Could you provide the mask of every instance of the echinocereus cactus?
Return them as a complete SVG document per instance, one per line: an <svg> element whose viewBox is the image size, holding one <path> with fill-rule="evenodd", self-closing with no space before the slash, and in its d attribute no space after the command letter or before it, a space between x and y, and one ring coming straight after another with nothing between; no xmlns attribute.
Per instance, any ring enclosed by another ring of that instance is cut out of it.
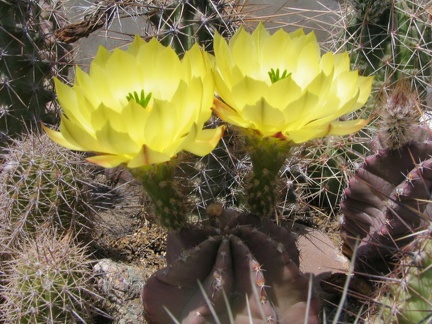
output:
<svg viewBox="0 0 432 324"><path fill-rule="evenodd" d="M67 66L71 59L69 52L71 48L57 42L53 36L54 30L65 25L67 21L63 15L60 1L44 0L22 0L18 1L0 0L0 7L0 138L4 143L4 139L17 135L28 129L38 127L41 119L47 122L52 122L57 119L57 112L53 101L54 95L52 77L56 75L63 76L67 74Z"/></svg>
<svg viewBox="0 0 432 324"><path fill-rule="evenodd" d="M390 274L390 278L383 280L380 294L376 299L377 305L375 309L376 314L370 317L374 323L390 323L411 324L426 323L430 322L432 311L432 240L429 229L426 233L417 233L414 241L399 252L401 260L397 265L395 270Z"/></svg>
<svg viewBox="0 0 432 324"><path fill-rule="evenodd" d="M372 156L368 156L363 164L351 179L345 193L346 197L341 203L341 210L344 215L342 227L342 234L345 252L351 254L357 240L361 240L358 246L356 261L356 270L367 273L386 272L390 269L388 263L394 252L409 242L411 235L429 222L429 201L432 188L432 160L430 156L432 152L431 134L426 130L428 135L423 141L407 143L398 150L382 150Z"/></svg>
<svg viewBox="0 0 432 324"><path fill-rule="evenodd" d="M195 323L213 322L226 323L236 323L262 321L269 323L318 323L319 304L317 298L312 294L308 294L308 278L298 270L299 257L294 238L289 231L276 225L270 221L247 213L237 215L233 212L225 211L213 220L214 226L209 226L184 228L180 231L169 233L167 245L167 267L156 272L145 284L143 298L146 318L152 323L169 323L172 317L182 322Z"/></svg>
<svg viewBox="0 0 432 324"><path fill-rule="evenodd" d="M12 260L8 261L3 270L2 279L6 284L0 288L0 296L4 299L0 305L0 312L5 323L83 323L91 319L91 314L94 308L91 304L98 298L91 288L91 259L86 255L87 251L85 247L77 245L69 235L60 237L54 231L45 229L41 227L36 238L26 238L15 252Z"/></svg>
<svg viewBox="0 0 432 324"><path fill-rule="evenodd" d="M319 45L313 33L307 35L301 30L291 33L280 30L272 35L260 24L251 35L242 29L228 42L216 33L214 44L215 60L214 74L216 90L219 97L215 101L214 111L221 119L245 130L247 150L250 154L253 167L253 173L246 185L249 206L253 212L259 215L269 217L275 209L278 172L285 161L291 146L328 135L345 135L361 129L368 121L363 119L341 121L336 119L360 108L369 97L372 82L372 78L359 76L357 71L351 71L347 53L339 54L327 53L321 56Z"/></svg>
<svg viewBox="0 0 432 324"><path fill-rule="evenodd" d="M8 234L0 237L0 244L9 245L14 245L14 239L23 234L29 235L36 232L38 227L42 224L47 224L64 232L75 229L80 231L91 225L92 213L89 192L90 168L81 161L83 156L58 146L50 140L46 134L39 135L33 134L24 137L20 140L16 140L6 149L7 153L2 156L4 160L4 167L0 174L0 214L1 226ZM3 247L2 252L8 249Z"/></svg>
<svg viewBox="0 0 432 324"><path fill-rule="evenodd" d="M426 88L430 87L431 77L431 53L432 45L430 41L432 34L432 29L430 23L430 15L427 9L431 2L427 0L401 0L395 1L349 0L353 11L346 17L347 26L343 40L343 44L347 44L352 54L352 62L365 74L373 74L377 82L386 87L403 78L409 79L410 83L417 90L423 101Z"/></svg>
<svg viewBox="0 0 432 324"><path fill-rule="evenodd" d="M296 189L298 208L302 208L306 207L328 216L328 220L332 221L339 211L339 203L342 196L350 175L355 169L355 164L361 162L364 154L368 151L368 147L370 138L366 131L362 131L343 137L332 136L318 139L306 143L294 152L292 160L288 160L288 164L286 169L290 180L294 182Z"/></svg>
<svg viewBox="0 0 432 324"><path fill-rule="evenodd" d="M385 104L382 113L381 130L374 142L375 154L368 156L352 178L345 192L346 197L341 204L341 210L344 215L342 230L345 252L349 255L359 239L356 262L358 271L369 273L380 272L387 272L391 269L388 263L394 253L412 240L413 234L431 222L430 206L430 193L432 189L432 158L432 134L430 129L420 126L415 95L406 89L406 85L402 84L397 85Z"/></svg>
<svg viewBox="0 0 432 324"><path fill-rule="evenodd" d="M180 60L173 49L164 46L155 39L147 42L137 36L134 41L126 51L116 49L112 53L101 47L91 65L89 75L78 68L73 88L56 80L56 88L59 100L64 112L61 120L60 131L44 128L52 140L70 149L81 151L92 151L98 153L86 160L108 168L124 164L140 179L154 203L156 215L164 226L171 228L178 228L186 222L186 209L182 207L187 201L173 184L174 178L175 157L183 150L202 156L212 152L223 133L223 126L213 129L203 129L206 121L210 118L214 87L208 54L195 45Z"/></svg>

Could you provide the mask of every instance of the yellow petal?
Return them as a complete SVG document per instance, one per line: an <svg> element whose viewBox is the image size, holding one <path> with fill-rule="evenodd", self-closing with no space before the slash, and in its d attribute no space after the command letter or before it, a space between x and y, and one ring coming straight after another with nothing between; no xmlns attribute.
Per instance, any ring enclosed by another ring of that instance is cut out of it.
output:
<svg viewBox="0 0 432 324"><path fill-rule="evenodd" d="M115 154L128 155L134 154L140 150L140 147L139 143L136 143L127 132L122 132L115 130L111 125L111 123L108 119L108 121L101 130L96 132L97 143L104 149L96 150L95 149L92 151L97 151Z"/></svg>
<svg viewBox="0 0 432 324"><path fill-rule="evenodd" d="M286 110L288 105L294 101L300 98L304 92L298 84L290 77L287 77L278 81L270 86L269 90L268 95L264 96L267 102L273 107L277 107L281 110Z"/></svg>
<svg viewBox="0 0 432 324"><path fill-rule="evenodd" d="M100 65L98 66L104 67L111 54L105 47L99 45L97 53L94 59L92 60L90 68L90 73L91 75L91 70L93 66Z"/></svg>
<svg viewBox="0 0 432 324"><path fill-rule="evenodd" d="M145 42L139 35L135 35L133 41L128 48L127 51L129 53L133 56L137 57L139 52L140 52L141 48L145 46Z"/></svg>
<svg viewBox="0 0 432 324"><path fill-rule="evenodd" d="M247 128L251 126L251 122L244 119L242 115L237 112L232 108L220 100L219 99L215 99L214 103L213 110L218 117L227 122L240 127Z"/></svg>
<svg viewBox="0 0 432 324"><path fill-rule="evenodd" d="M42 128L53 141L69 149L79 151L86 151L86 148L83 147L77 143L76 142L72 143L68 141L64 138L63 134L57 131L55 131L47 127L42 123Z"/></svg>
<svg viewBox="0 0 432 324"><path fill-rule="evenodd" d="M254 128L258 130L262 133L267 135L274 134L277 130L281 129L285 122L284 114L279 110L270 106L263 97L258 102L253 105L249 105L245 106L242 112L243 119L250 121L250 123L254 125Z"/></svg>
<svg viewBox="0 0 432 324"><path fill-rule="evenodd" d="M368 124L370 121L370 119L355 119L357 120L339 121L333 121L330 125L328 135L337 135L337 136L350 134L358 131Z"/></svg>
<svg viewBox="0 0 432 324"><path fill-rule="evenodd" d="M64 137L64 139L72 145L82 147L84 151L89 151L104 152L104 149L96 139L93 134L88 132L84 129L80 125L73 123L63 116L62 115L60 127L60 131Z"/></svg>
<svg viewBox="0 0 432 324"><path fill-rule="evenodd" d="M320 59L319 52L319 48L317 43L309 43L304 47L299 49L299 59L297 63L292 77L302 88L306 88L309 83L320 73L319 60Z"/></svg>
<svg viewBox="0 0 432 324"><path fill-rule="evenodd" d="M253 77L255 76L255 71L261 71L261 61L259 56L258 58L258 49L261 46L262 38L265 38L267 31L263 28L257 27L253 36L248 33L242 28L235 40L230 40L230 46L232 54L233 60L242 73L250 75Z"/></svg>
<svg viewBox="0 0 432 324"><path fill-rule="evenodd" d="M144 166L148 166L153 164L157 164L169 161L170 160L172 156L170 156L164 153L157 151L151 149L145 145L143 145L141 149L136 156L127 163L128 168L135 168Z"/></svg>
<svg viewBox="0 0 432 324"><path fill-rule="evenodd" d="M128 159L126 156L114 155L97 155L95 156L86 158L87 161L101 166L107 168L112 168L117 166L128 161Z"/></svg>
<svg viewBox="0 0 432 324"><path fill-rule="evenodd" d="M307 91L305 91L298 99L292 102L283 110L286 122L286 127L293 130L298 129L302 127L308 123L313 117L313 112L316 108L319 103L319 97ZM286 131L286 129L283 130Z"/></svg>
<svg viewBox="0 0 432 324"><path fill-rule="evenodd" d="M285 132L286 137L293 141L295 143L303 143L311 140L317 138L323 137L327 135L328 133L328 126L324 127L322 127L310 129L292 130L291 130L286 133Z"/></svg>
<svg viewBox="0 0 432 324"><path fill-rule="evenodd" d="M206 129L201 131L196 138L195 141L184 147L184 149L189 152L199 156L204 156L210 153L216 146L223 134L225 127L221 126L215 129Z"/></svg>
<svg viewBox="0 0 432 324"><path fill-rule="evenodd" d="M358 102L359 108L364 105L370 96L372 85L372 84L374 77L372 76L368 77L364 77L360 76L358 79L358 87L360 91L359 97L358 98Z"/></svg>
<svg viewBox="0 0 432 324"><path fill-rule="evenodd" d="M233 106L236 107L243 107L247 105L252 105L259 102L262 98L268 97L269 91L270 91L269 87L266 82L259 80L255 80L247 76L243 80L231 89L234 94L235 94Z"/></svg>

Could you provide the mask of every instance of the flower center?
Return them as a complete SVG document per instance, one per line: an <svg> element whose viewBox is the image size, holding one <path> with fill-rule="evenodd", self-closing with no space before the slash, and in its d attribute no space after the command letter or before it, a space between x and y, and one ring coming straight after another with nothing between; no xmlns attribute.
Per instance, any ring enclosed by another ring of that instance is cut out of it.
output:
<svg viewBox="0 0 432 324"><path fill-rule="evenodd" d="M146 108L151 98L152 94L153 93L149 93L146 97L143 89L139 95L135 90L133 93L134 94L130 93L125 98L129 101L133 99L137 103L141 105L142 107Z"/></svg>
<svg viewBox="0 0 432 324"><path fill-rule="evenodd" d="M287 70L284 70L281 76L280 74L280 70L278 69L274 70L273 67L268 73L269 76L272 83L274 83L285 78L289 77L292 73L290 73L288 74Z"/></svg>

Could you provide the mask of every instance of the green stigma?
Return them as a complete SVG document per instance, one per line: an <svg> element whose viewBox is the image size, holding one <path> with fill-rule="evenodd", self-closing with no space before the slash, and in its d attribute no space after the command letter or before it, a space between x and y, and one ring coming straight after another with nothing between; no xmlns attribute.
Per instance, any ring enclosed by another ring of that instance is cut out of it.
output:
<svg viewBox="0 0 432 324"><path fill-rule="evenodd" d="M288 74L287 70L284 70L281 76L280 74L280 70L278 69L276 69L276 71L273 69L271 69L268 73L269 76L272 83L274 83L282 79L289 77L292 74L290 73Z"/></svg>
<svg viewBox="0 0 432 324"><path fill-rule="evenodd" d="M145 90L141 90L140 96L135 90L133 94L131 93L128 94L126 98L129 101L133 99L137 103L141 105L142 107L146 108L151 98L152 94L153 93L149 93L146 97L144 91Z"/></svg>

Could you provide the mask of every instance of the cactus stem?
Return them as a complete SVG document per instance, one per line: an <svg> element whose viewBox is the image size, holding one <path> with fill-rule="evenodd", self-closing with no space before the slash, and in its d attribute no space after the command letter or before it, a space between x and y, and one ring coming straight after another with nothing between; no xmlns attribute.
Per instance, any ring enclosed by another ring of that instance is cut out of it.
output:
<svg viewBox="0 0 432 324"><path fill-rule="evenodd" d="M176 183L174 174L176 163L171 161L169 162L143 168L131 169L132 173L142 184L147 193L152 200L156 215L161 225L169 229L178 229L185 225L187 218L187 199L180 191Z"/></svg>
<svg viewBox="0 0 432 324"><path fill-rule="evenodd" d="M278 192L278 183L279 179L278 174L290 151L290 145L286 142L281 141L275 138L263 138L253 135L247 138L247 148L251 158L253 168L251 176L247 179L246 188L248 204L251 212L262 217L270 217L275 211Z"/></svg>

